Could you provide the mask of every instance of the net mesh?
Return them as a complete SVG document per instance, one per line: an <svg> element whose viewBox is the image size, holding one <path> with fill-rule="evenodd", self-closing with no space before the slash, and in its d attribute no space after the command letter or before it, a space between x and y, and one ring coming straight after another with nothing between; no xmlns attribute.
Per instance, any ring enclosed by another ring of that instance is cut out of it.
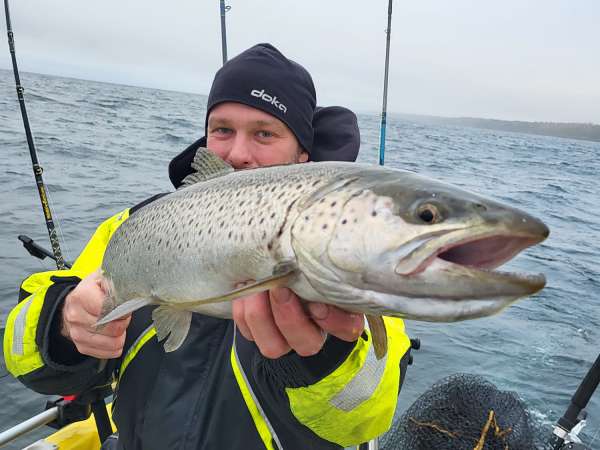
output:
<svg viewBox="0 0 600 450"><path fill-rule="evenodd" d="M534 438L535 430L529 415L516 393L501 391L493 384L479 376L466 374L455 374L438 382L418 398L381 439L382 450L535 450Z"/></svg>

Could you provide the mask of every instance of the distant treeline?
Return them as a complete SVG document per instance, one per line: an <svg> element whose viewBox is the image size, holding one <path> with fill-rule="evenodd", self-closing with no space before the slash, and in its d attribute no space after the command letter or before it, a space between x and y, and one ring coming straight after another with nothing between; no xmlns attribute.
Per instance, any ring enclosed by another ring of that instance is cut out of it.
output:
<svg viewBox="0 0 600 450"><path fill-rule="evenodd" d="M524 133L588 140L600 142L600 126L592 123L564 123L542 122L506 121L502 120L473 118L449 118L433 116L408 115L402 114L401 117L412 120L436 124L454 125Z"/></svg>

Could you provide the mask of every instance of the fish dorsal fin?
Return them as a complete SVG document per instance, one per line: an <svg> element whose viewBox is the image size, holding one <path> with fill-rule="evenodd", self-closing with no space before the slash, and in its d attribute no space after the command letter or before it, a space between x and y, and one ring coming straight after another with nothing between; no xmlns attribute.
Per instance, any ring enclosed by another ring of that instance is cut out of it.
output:
<svg viewBox="0 0 600 450"><path fill-rule="evenodd" d="M182 187L190 186L190 185L228 174L234 171L234 168L204 147L200 147L196 152L191 166L194 172L186 176L182 182Z"/></svg>

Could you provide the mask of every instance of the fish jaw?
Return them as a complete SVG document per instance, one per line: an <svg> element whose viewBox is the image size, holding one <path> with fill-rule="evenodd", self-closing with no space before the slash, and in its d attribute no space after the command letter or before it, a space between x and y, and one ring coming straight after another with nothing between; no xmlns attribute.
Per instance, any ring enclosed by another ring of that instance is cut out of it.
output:
<svg viewBox="0 0 600 450"><path fill-rule="evenodd" d="M501 227L481 227L452 231L426 240L424 245L429 253L423 258L424 248L415 249L420 262L410 273L399 273L398 268L404 262L403 258L392 270L389 264L390 256L382 257L382 265L364 271L354 284L361 286L370 302L375 303L383 314L402 317L415 320L439 322L452 322L488 316L499 312L520 298L531 295L541 290L547 282L542 274L527 274L501 271L496 269L528 247L542 242L548 234L547 228L540 222L528 230L510 233Z"/></svg>

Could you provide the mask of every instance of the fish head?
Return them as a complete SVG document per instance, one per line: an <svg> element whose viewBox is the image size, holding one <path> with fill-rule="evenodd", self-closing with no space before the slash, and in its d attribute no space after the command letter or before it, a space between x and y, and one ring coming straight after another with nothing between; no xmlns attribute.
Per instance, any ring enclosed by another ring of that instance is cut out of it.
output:
<svg viewBox="0 0 600 450"><path fill-rule="evenodd" d="M545 286L545 276L503 272L495 270L526 248L542 242L550 232L544 223L525 212L453 186L407 172L388 170L384 172L375 171L356 183L347 185L344 193L335 192L342 202L324 243L317 244L313 233L313 244L304 244L312 237L295 235L300 254L299 261L307 266L303 270L312 286L326 298L335 298L335 304L346 303L349 308L367 313L396 316L416 320L449 322L491 315L501 310L517 299L537 292Z"/></svg>

